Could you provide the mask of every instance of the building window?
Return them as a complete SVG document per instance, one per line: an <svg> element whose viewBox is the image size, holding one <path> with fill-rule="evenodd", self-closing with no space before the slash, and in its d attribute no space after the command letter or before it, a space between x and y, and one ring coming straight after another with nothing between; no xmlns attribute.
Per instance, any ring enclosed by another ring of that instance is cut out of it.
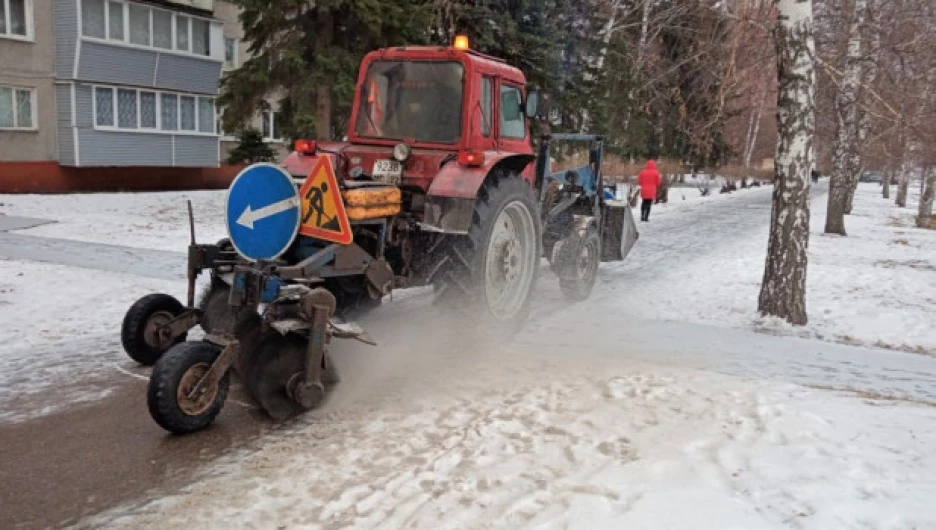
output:
<svg viewBox="0 0 936 530"><path fill-rule="evenodd" d="M81 5L82 36L103 39L163 50L171 50L211 57L211 20L176 13L171 11L123 0L82 0ZM8 3L17 2L25 6L33 0L0 0L0 11ZM4 16L0 16L0 28L7 27L3 25ZM0 29L0 36L4 32Z"/></svg>
<svg viewBox="0 0 936 530"><path fill-rule="evenodd" d="M152 132L162 131L167 132L181 131L200 134L215 135L215 101L214 97L188 95L166 92L96 86L94 92L95 126L99 128Z"/></svg>
<svg viewBox="0 0 936 530"><path fill-rule="evenodd" d="M178 15L176 15L176 50L189 52L190 48L189 44L190 40L190 21L189 17Z"/></svg>
<svg viewBox="0 0 936 530"><path fill-rule="evenodd" d="M102 127L114 127L114 92L112 88L96 87L94 100L95 104L95 125Z"/></svg>
<svg viewBox="0 0 936 530"><path fill-rule="evenodd" d="M31 25L32 0L0 0L0 37L25 38L31 38L33 34Z"/></svg>
<svg viewBox="0 0 936 530"><path fill-rule="evenodd" d="M161 96L161 129L165 131L174 131L178 129L178 97L174 94L163 93Z"/></svg>
<svg viewBox="0 0 936 530"><path fill-rule="evenodd" d="M214 99L209 97L198 97L198 131L204 133L212 133L214 130L214 121L215 117L214 104Z"/></svg>
<svg viewBox="0 0 936 530"><path fill-rule="evenodd" d="M500 123L500 136L510 138L526 138L524 117L521 111L521 93L519 89L515 87L507 85L502 85L500 91L501 120Z"/></svg>
<svg viewBox="0 0 936 530"><path fill-rule="evenodd" d="M117 89L117 106L118 128L134 129L138 128L137 113L139 105L137 91L130 89Z"/></svg>
<svg viewBox="0 0 936 530"><path fill-rule="evenodd" d="M195 98L190 96L181 96L179 104L179 129L185 131L196 131L196 113Z"/></svg>
<svg viewBox="0 0 936 530"><path fill-rule="evenodd" d="M106 38L107 18L105 12L105 0L83 0L81 4L82 8L82 31L84 35L97 38ZM121 40L122 38L122 23L121 25Z"/></svg>
<svg viewBox="0 0 936 530"><path fill-rule="evenodd" d="M119 2L109 1L107 7L107 16L108 38L116 40L124 40L125 30L125 13L124 4Z"/></svg>
<svg viewBox="0 0 936 530"><path fill-rule="evenodd" d="M277 127L277 123L280 113L271 110L267 104L261 112L261 130L264 141L279 141L279 131Z"/></svg>
<svg viewBox="0 0 936 530"><path fill-rule="evenodd" d="M153 46L162 49L172 49L172 13L167 11L159 10L152 10L152 17L153 39Z"/></svg>
<svg viewBox="0 0 936 530"><path fill-rule="evenodd" d="M192 19L191 28L192 26L192 37L191 41L192 47L192 53L206 56L210 56L210 25L207 20L199 19Z"/></svg>
<svg viewBox="0 0 936 530"><path fill-rule="evenodd" d="M233 68L237 68L237 47L238 41L236 38L224 37L225 51L225 66Z"/></svg>
<svg viewBox="0 0 936 530"><path fill-rule="evenodd" d="M138 4L129 4L129 40L131 44L135 44L143 46L150 46L150 15L151 9L145 6Z"/></svg>
<svg viewBox="0 0 936 530"><path fill-rule="evenodd" d="M0 86L0 129L12 129L35 130L34 110L36 106L34 102L35 94L34 90L30 89Z"/></svg>

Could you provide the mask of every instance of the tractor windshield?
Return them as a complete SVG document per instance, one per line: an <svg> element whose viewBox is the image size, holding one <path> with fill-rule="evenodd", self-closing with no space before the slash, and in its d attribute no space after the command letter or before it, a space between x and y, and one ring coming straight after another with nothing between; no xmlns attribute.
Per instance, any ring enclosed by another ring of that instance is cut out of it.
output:
<svg viewBox="0 0 936 530"><path fill-rule="evenodd" d="M355 128L357 136L386 139L413 139L417 141L439 143L455 143L461 134L464 67L458 62L375 61L369 66L362 90L359 111Z"/></svg>

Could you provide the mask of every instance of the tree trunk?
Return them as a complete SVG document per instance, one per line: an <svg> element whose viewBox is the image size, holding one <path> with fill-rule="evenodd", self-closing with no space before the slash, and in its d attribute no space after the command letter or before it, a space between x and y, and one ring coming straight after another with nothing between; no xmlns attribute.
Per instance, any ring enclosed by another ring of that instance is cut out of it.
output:
<svg viewBox="0 0 936 530"><path fill-rule="evenodd" d="M927 172L922 180L924 181L924 189L920 198L918 215L916 223L919 228L933 228L932 223L933 207L936 183L936 169L932 169Z"/></svg>
<svg viewBox="0 0 936 530"><path fill-rule="evenodd" d="M861 63L861 39L860 30L865 12L866 0L854 0L845 66L840 87L836 93L835 110L837 129L833 150L833 166L830 183L825 233L846 235L844 216L849 210L849 198L853 193L853 186L857 186L857 173L860 169L860 129L858 109L858 96L862 78Z"/></svg>
<svg viewBox="0 0 936 530"><path fill-rule="evenodd" d="M883 199L890 199L890 182L892 178L893 174L893 170L888 168L885 172L883 180Z"/></svg>
<svg viewBox="0 0 936 530"><path fill-rule="evenodd" d="M901 167L900 173L898 179L898 188L895 202L898 207L903 208L907 206L907 200L910 176L905 163Z"/></svg>
<svg viewBox="0 0 936 530"><path fill-rule="evenodd" d="M332 99L331 84L321 84L316 87L316 135L318 139L328 140L332 139ZM324 57L333 40L333 14L323 8L319 16L318 29L315 44L317 52Z"/></svg>
<svg viewBox="0 0 936 530"><path fill-rule="evenodd" d="M850 182L846 203L845 214L852 214L854 197L858 186L861 172L865 169L863 155L868 147L868 139L872 124L871 115L865 108L858 105L858 158L860 162ZM872 86L877 77L878 66L876 60L864 61L862 68L863 86L859 91L859 100L863 100L866 87ZM865 57L870 53L876 53L880 48L881 31L872 31L871 42L864 53ZM875 13L879 6L875 4L875 0L866 0L864 11L861 15L862 22L868 14Z"/></svg>
<svg viewBox="0 0 936 530"><path fill-rule="evenodd" d="M760 125L762 121L764 107L766 104L768 90L766 84L759 96L751 115L746 142L744 154L744 167L749 169L751 160L757 141Z"/></svg>
<svg viewBox="0 0 936 530"><path fill-rule="evenodd" d="M760 314L779 317L795 325L807 324L805 298L810 212L810 170L814 164L812 145L815 128L814 104L815 100L815 83L813 25L813 10L811 0L774 0L778 10L778 21L773 34L776 53L779 88L777 105L778 141L776 152L775 183L767 257L758 306Z"/></svg>

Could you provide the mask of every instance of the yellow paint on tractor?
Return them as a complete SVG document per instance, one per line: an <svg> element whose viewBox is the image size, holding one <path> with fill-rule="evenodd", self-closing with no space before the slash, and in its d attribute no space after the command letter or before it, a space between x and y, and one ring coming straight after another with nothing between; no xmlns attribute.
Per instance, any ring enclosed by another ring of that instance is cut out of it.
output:
<svg viewBox="0 0 936 530"><path fill-rule="evenodd" d="M394 216L401 212L401 192L399 188L388 186L380 187L371 187L342 190L342 196L348 217L352 220L362 220Z"/></svg>

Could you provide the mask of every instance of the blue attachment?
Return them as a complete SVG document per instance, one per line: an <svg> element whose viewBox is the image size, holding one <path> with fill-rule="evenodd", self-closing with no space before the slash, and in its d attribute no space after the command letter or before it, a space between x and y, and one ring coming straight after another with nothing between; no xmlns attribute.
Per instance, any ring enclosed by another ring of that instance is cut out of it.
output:
<svg viewBox="0 0 936 530"><path fill-rule="evenodd" d="M591 166L584 166L554 173L547 176L547 179L556 181L562 184L568 184L568 180L565 176L569 171L577 174L576 183L583 188L587 196L591 196L597 193L597 180Z"/></svg>
<svg viewBox="0 0 936 530"><path fill-rule="evenodd" d="M247 290L247 282L246 277L247 273L243 272L235 272L234 276L233 281L232 289L237 292L242 293Z"/></svg>
<svg viewBox="0 0 936 530"><path fill-rule="evenodd" d="M301 213L298 190L291 176L282 169L270 163L253 164L241 171L229 187L225 205L226 227L231 241L238 253L248 260L275 259L287 251L295 239L298 231Z"/></svg>
<svg viewBox="0 0 936 530"><path fill-rule="evenodd" d="M272 303L278 296L283 283L278 277L267 276L262 279L263 285L260 295L260 303ZM250 298L246 292L248 288L248 275L259 273L251 271L249 272L242 271L235 272L233 280L232 290L245 298Z"/></svg>
<svg viewBox="0 0 936 530"><path fill-rule="evenodd" d="M265 278L263 289L261 293L261 303L272 303L278 297L280 288L282 284L278 278L272 277Z"/></svg>

